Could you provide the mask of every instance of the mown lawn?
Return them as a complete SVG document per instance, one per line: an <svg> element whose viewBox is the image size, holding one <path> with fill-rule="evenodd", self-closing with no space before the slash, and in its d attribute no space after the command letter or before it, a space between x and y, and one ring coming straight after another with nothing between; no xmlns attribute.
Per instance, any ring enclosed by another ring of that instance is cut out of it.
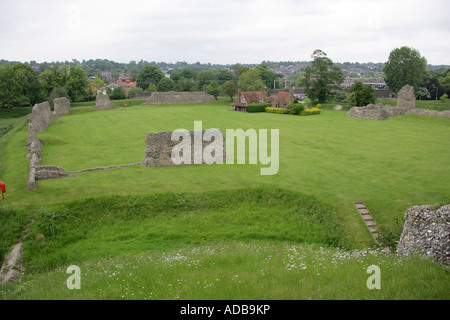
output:
<svg viewBox="0 0 450 320"><path fill-rule="evenodd" d="M229 111L227 100L207 104L152 106L129 106L107 111L97 111L87 104L74 107L72 114L58 119L43 133L37 134L43 143L42 165L59 165L69 171L98 167L139 162L144 157L146 132L173 131L181 127L193 131L194 121L202 121L203 128L238 129L280 129L280 162L278 174L270 176L260 176L261 165L201 165L153 168L141 166L73 174L73 178L38 181L38 191L26 190L28 163L25 145L27 134L26 120L20 122L0 139L0 179L7 184L6 202L1 204L3 210L17 210L17 216L10 225L1 225L2 230L20 230L19 226L32 217L36 219L26 243L25 262L29 269L38 272L64 266L72 262L82 265L99 262L101 268L105 268L107 261L123 255L144 256L153 252L159 260L168 252L223 242L227 247L236 240L239 245L253 243L263 247L275 245L280 251L280 257L290 257L285 249L277 246L309 243L362 249L375 244L352 202L357 200L365 202L380 227L391 229L398 237L405 210L412 205L450 203L450 120L446 118L405 115L382 121L346 117L345 112L326 109L319 115L303 117L289 115L258 113L251 114ZM425 265L406 262L392 277L394 284L406 281L408 289L396 296L394 287L378 296L371 296L363 283L364 298L448 298L441 286L448 288L448 272L437 265ZM259 282L271 287L279 283L280 297L307 298L330 298L338 288L317 281L308 274L305 286L291 287L284 276L268 284L258 276L245 281L249 286L234 298L274 298L250 292ZM177 208L160 215L149 217L160 195L163 207L170 207L167 201L174 197L180 208L186 204L180 200L208 196L225 201L222 205L180 212ZM223 294L199 295L195 293L175 296L166 291L144 296L148 298L229 298L235 289L228 280ZM252 191L262 187L266 196L273 192L272 202L268 203L254 195L259 201L244 200L235 202L230 195L237 190ZM296 201L284 197L296 196L302 199L310 197L323 206L319 210L306 211L289 207ZM348 280L337 281L347 291L336 298L357 298L360 293L351 294L354 282L343 267L338 276ZM414 291L415 279L404 274L405 269L421 274L433 284L422 291ZM31 298L39 294L27 296L20 286L13 286L11 291L1 291L8 298ZM103 293L100 298L122 297L124 290L107 290L111 283L100 283ZM263 257L251 255L249 270L256 271ZM212 273L231 274L218 262ZM279 264L271 273L286 274L286 264ZM14 237L9 233L2 245L6 248ZM153 206L144 205L147 197L153 198ZM313 294L316 285L327 290ZM212 260L219 262L224 258L217 254ZM94 293L85 291L86 297L95 297ZM137 268L142 272L148 267L144 264ZM154 271L164 275L163 266ZM394 258L388 258L388 264L396 263ZM209 275L200 280L208 284ZM188 192L187 198L175 196ZM146 283L156 286L153 278ZM328 280L337 275L329 273ZM56 299L59 293L50 293Z"/></svg>

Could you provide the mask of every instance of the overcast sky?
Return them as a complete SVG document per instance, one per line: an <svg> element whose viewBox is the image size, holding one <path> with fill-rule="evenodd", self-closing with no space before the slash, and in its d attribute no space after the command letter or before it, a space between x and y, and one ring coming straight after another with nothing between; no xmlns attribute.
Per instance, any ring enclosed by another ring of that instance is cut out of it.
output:
<svg viewBox="0 0 450 320"><path fill-rule="evenodd" d="M322 49L334 62L386 62L391 50L398 47L407 46L417 49L427 60L429 64L450 64L450 0L387 0L349 0L345 1L317 0L250 0L246 1L228 0L150 0L146 1L132 0L92 0L72 1L0 0L1 7L0 30L0 59L19 61L30 61L45 62L70 60L107 59L127 63L132 60L142 60L173 63L178 61L225 64L246 63L260 63L264 60L277 61L310 61L314 49Z"/></svg>

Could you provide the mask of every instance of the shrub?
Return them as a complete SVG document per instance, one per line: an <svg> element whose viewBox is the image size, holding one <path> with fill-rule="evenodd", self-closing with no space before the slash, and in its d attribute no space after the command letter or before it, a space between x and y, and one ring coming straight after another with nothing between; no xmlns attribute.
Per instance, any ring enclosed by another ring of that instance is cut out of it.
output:
<svg viewBox="0 0 450 320"><path fill-rule="evenodd" d="M265 112L266 108L269 107L269 103L256 103L252 104L249 104L247 107L247 111L250 113L261 112Z"/></svg>
<svg viewBox="0 0 450 320"><path fill-rule="evenodd" d="M360 107L375 103L376 100L375 95L375 90L368 84L364 84L360 81L356 81L354 85L352 86L350 90L350 94L354 94L354 96L356 100L356 106Z"/></svg>
<svg viewBox="0 0 450 320"><path fill-rule="evenodd" d="M448 95L444 93L439 99L442 100L440 101L445 103L448 97Z"/></svg>
<svg viewBox="0 0 450 320"><path fill-rule="evenodd" d="M300 116L304 116L311 115L320 114L321 112L322 111L318 108L309 108L311 109L307 109L301 112L300 111Z"/></svg>
<svg viewBox="0 0 450 320"><path fill-rule="evenodd" d="M322 105L321 104L317 104L316 107L316 108L321 109L322 107Z"/></svg>
<svg viewBox="0 0 450 320"><path fill-rule="evenodd" d="M290 110L290 113L295 115L299 115L301 112L305 110L305 107L301 104L293 104Z"/></svg>
<svg viewBox="0 0 450 320"><path fill-rule="evenodd" d="M307 98L303 100L303 103L308 107L312 105L312 100L309 98Z"/></svg>

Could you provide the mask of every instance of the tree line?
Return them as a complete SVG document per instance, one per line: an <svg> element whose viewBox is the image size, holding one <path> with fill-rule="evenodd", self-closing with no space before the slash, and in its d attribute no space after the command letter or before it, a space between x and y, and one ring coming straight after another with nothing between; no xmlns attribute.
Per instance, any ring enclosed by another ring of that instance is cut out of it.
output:
<svg viewBox="0 0 450 320"><path fill-rule="evenodd" d="M11 64L0 60L0 107L10 108L14 106L33 104L47 100L51 103L55 97L64 96L74 102L86 101L95 99L96 89L108 83L108 79L102 79L97 70L112 68L120 69L122 64L99 59L80 62L75 60L68 64L57 64L45 67L43 71L38 73L26 63L17 63ZM172 91L206 91L217 99L218 95L229 96L232 100L239 88L243 91L257 91L266 88L283 89L280 79L267 65L273 62L264 62L259 65L243 65L239 64L215 69L216 65L177 63L183 69L172 71L169 78L160 68L170 64L158 65L141 60L138 64L134 60L127 65L133 73L133 79L137 84L137 88L130 89L129 93L139 92ZM389 89L396 93L406 84L414 86L418 99L436 99L446 93L450 95L450 69L429 70L426 59L414 48L403 47L392 50L383 68L384 77ZM317 103L322 103L331 99L348 101L361 105L374 102L374 92L370 86L359 83L355 84L349 95L344 94L338 85L344 81L342 68L331 60L323 50L315 50L312 55L312 61L305 69L305 73L298 73L291 83L304 88L308 98ZM109 91L113 98L126 98L126 93L119 87ZM97 76L90 82L85 68L92 68L91 72L95 71Z"/></svg>
<svg viewBox="0 0 450 320"><path fill-rule="evenodd" d="M31 105L47 100L52 102L55 97L66 97L74 102L85 101L89 98L90 94L88 89L89 83L86 73L82 68L75 66L69 67L66 65L60 66L54 66L38 75L30 66L23 63L15 63L13 66L7 63L0 66L0 107L11 108L16 106Z"/></svg>

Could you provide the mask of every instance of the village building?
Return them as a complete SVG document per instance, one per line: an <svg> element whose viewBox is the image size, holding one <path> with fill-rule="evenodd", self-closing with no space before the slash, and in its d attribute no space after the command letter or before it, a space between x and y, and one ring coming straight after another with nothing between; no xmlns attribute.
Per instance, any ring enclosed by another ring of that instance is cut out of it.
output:
<svg viewBox="0 0 450 320"><path fill-rule="evenodd" d="M230 106L233 106L235 111L242 111L246 112L248 105L256 103L269 103L270 107L280 108L284 108L290 103L297 98L293 95L292 88L289 89L289 91L283 91L281 90L277 91L276 95L270 95L267 87L260 91L241 91L238 89L237 97L236 101L230 104Z"/></svg>
<svg viewBox="0 0 450 320"><path fill-rule="evenodd" d="M112 92L114 89L118 87L122 87L124 90L126 95L127 94L128 94L129 89L133 88L137 86L137 84L136 82L132 82L129 80L121 81L123 80L117 80L116 83L105 85L97 90L97 93L100 94L107 94L107 88L110 88Z"/></svg>

